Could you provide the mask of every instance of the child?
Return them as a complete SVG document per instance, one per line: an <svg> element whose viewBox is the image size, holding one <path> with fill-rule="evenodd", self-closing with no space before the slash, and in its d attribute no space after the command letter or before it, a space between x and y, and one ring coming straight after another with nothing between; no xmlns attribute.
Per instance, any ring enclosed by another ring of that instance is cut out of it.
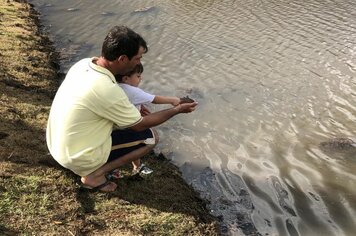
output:
<svg viewBox="0 0 356 236"><path fill-rule="evenodd" d="M158 104L170 104L176 106L180 104L181 100L180 98L176 97L163 96L155 95L148 93L138 87L138 86L142 79L141 75L143 71L143 67L142 64L137 64L133 70L126 75L122 76L116 76L116 79L120 86L124 91L132 104L134 104L141 113L143 117L144 116L150 113L144 105L149 103ZM134 169L134 173L150 174L154 171L143 164L142 165L139 159L132 162Z"/></svg>
<svg viewBox="0 0 356 236"><path fill-rule="evenodd" d="M153 95L142 90L138 86L142 79L143 68L142 64L138 64L129 74L116 78L120 85L127 95L131 103L134 104L141 112L142 105L150 103L157 104L170 104L174 106L179 105L180 101L180 98L176 97Z"/></svg>

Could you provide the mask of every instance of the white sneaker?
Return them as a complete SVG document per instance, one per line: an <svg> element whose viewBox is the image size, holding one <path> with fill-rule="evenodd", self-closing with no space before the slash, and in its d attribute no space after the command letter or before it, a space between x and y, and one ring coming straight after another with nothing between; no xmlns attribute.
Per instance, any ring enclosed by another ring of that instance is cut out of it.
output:
<svg viewBox="0 0 356 236"><path fill-rule="evenodd" d="M136 174L148 175L153 173L153 170L148 167L144 164L141 164L140 167L135 170L133 170L133 174L135 175Z"/></svg>

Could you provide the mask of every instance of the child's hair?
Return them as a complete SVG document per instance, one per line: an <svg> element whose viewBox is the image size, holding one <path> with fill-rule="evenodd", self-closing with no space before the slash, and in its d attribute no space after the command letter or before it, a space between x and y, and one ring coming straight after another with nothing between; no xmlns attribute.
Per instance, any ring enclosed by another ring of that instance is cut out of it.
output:
<svg viewBox="0 0 356 236"><path fill-rule="evenodd" d="M122 78L125 76L130 76L136 73L142 74L140 73L142 73L144 69L143 70L143 65L140 63L136 65L133 70L124 75L116 75L115 78L117 82L122 82Z"/></svg>
<svg viewBox="0 0 356 236"><path fill-rule="evenodd" d="M126 75L126 76L130 76L136 73L140 73L139 74L143 73L143 65L140 63L136 65L132 71L131 71L127 74Z"/></svg>

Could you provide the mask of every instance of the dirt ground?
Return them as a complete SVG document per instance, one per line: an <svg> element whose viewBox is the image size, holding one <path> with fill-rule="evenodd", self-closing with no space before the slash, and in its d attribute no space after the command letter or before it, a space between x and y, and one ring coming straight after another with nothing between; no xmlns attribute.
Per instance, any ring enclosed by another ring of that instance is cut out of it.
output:
<svg viewBox="0 0 356 236"><path fill-rule="evenodd" d="M48 153L45 140L45 129L51 102L63 76L59 72L58 56L49 39L41 30L38 14L26 1L18 1L0 0L0 109L1 113L0 132L0 235L146 235L219 235L219 221L208 213L206 204L192 188L184 182L178 168L171 164L164 156L151 154L145 160L155 171L153 175L143 178L132 177L128 167L123 169L124 177L118 181L118 190L107 194L82 190L77 184L79 178L58 165Z"/></svg>

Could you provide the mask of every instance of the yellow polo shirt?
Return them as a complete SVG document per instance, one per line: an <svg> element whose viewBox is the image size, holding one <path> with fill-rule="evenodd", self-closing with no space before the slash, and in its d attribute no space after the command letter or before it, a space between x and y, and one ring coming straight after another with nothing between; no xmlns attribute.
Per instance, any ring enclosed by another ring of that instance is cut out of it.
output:
<svg viewBox="0 0 356 236"><path fill-rule="evenodd" d="M126 128L134 125L140 122L142 118L138 110L129 101L125 93L116 82L114 77L110 71L93 63L92 60L97 58L87 58L76 63L68 72L65 79L58 90L52 104L49 116L46 133L47 146L54 159L64 167L69 169L80 176L85 176L96 170L106 163L111 150L111 134L114 123L120 128Z"/></svg>

